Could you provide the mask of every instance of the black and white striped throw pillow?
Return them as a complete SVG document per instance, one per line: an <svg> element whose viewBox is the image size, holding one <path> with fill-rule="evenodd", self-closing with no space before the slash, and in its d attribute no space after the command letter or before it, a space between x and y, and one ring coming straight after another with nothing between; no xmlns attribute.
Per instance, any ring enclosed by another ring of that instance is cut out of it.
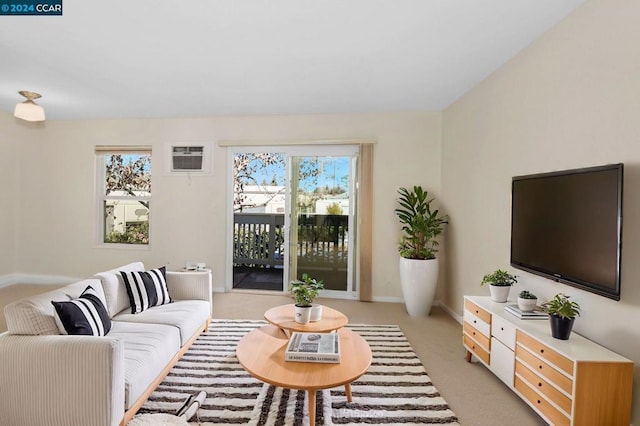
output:
<svg viewBox="0 0 640 426"><path fill-rule="evenodd" d="M55 319L61 334L76 335L106 336L111 328L111 320L104 305L100 299L97 293L92 286L88 286L78 298L70 301L52 301L55 311Z"/></svg>
<svg viewBox="0 0 640 426"><path fill-rule="evenodd" d="M134 314L140 313L151 307L166 304L172 302L167 289L165 273L165 267L160 268L147 271L136 271L130 272L120 271L124 281L131 307L131 313Z"/></svg>

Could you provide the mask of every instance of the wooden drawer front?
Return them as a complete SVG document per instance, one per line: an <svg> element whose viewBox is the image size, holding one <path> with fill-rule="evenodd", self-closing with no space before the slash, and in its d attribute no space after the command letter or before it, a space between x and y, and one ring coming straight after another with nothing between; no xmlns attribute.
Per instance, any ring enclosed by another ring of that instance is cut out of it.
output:
<svg viewBox="0 0 640 426"><path fill-rule="evenodd" d="M472 352L477 358L482 360L484 363L489 364L489 352L482 348L482 347L472 340L465 334L463 337L463 342L466 348Z"/></svg>
<svg viewBox="0 0 640 426"><path fill-rule="evenodd" d="M490 337L490 324L485 322L478 317L468 311L465 310L464 315L464 322L469 324L482 334L488 338Z"/></svg>
<svg viewBox="0 0 640 426"><path fill-rule="evenodd" d="M545 379L541 377L521 363L517 361L516 362L515 370L517 374L521 376L521 379L528 383L531 387L535 389L540 393L546 396L557 405L570 415L572 411L572 400L554 387Z"/></svg>
<svg viewBox="0 0 640 426"><path fill-rule="evenodd" d="M491 326L491 332L492 336L496 338L506 346L513 351L515 350L516 338L516 330L514 325L508 322L499 316L495 315L492 319Z"/></svg>
<svg viewBox="0 0 640 426"><path fill-rule="evenodd" d="M488 322L479 317L470 311L465 309L464 314L464 321L470 324L477 330L489 338L491 329L490 328L490 322Z"/></svg>
<svg viewBox="0 0 640 426"><path fill-rule="evenodd" d="M570 419L554 407L544 398L522 381L519 377L515 377L515 388L525 399L554 425L559 426L570 426Z"/></svg>
<svg viewBox="0 0 640 426"><path fill-rule="evenodd" d="M489 338L476 329L467 322L464 322L463 329L464 329L464 333L481 345L486 351L490 350L490 342Z"/></svg>
<svg viewBox="0 0 640 426"><path fill-rule="evenodd" d="M506 384L511 388L513 388L514 380L514 360L515 356L513 351L498 340L492 336L491 342L490 359L491 360L490 367L491 371L497 376Z"/></svg>
<svg viewBox="0 0 640 426"><path fill-rule="evenodd" d="M524 333L518 330L517 335L517 342L525 346L538 356L558 367L573 377L574 371L574 363L570 360Z"/></svg>
<svg viewBox="0 0 640 426"><path fill-rule="evenodd" d="M486 323L489 324L491 323L491 315L490 313L469 300L465 299L465 309L472 313Z"/></svg>
<svg viewBox="0 0 640 426"><path fill-rule="evenodd" d="M516 348L516 359L527 365L539 375L546 378L547 380L566 392L567 394L572 395L572 380L550 365L536 356L530 353L519 344Z"/></svg>

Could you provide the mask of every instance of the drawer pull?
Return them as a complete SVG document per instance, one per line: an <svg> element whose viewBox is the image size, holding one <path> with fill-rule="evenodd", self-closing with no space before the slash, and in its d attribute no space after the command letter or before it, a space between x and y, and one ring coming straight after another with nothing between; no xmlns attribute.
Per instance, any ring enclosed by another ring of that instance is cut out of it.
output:
<svg viewBox="0 0 640 426"><path fill-rule="evenodd" d="M542 387L543 385L540 381L538 384L539 387Z"/></svg>
<svg viewBox="0 0 640 426"><path fill-rule="evenodd" d="M537 403L540 404L541 404L541 400L537 400Z"/></svg>
<svg viewBox="0 0 640 426"><path fill-rule="evenodd" d="M543 354L544 353L544 349L540 349L540 353Z"/></svg>
<svg viewBox="0 0 640 426"><path fill-rule="evenodd" d="M475 313L478 314L479 314L479 310L476 310Z"/></svg>
<svg viewBox="0 0 640 426"><path fill-rule="evenodd" d="M477 332L472 332L472 336L473 334L475 337L476 333Z"/></svg>
<svg viewBox="0 0 640 426"><path fill-rule="evenodd" d="M543 366L541 365L539 365L539 369L542 370L543 368Z"/></svg>

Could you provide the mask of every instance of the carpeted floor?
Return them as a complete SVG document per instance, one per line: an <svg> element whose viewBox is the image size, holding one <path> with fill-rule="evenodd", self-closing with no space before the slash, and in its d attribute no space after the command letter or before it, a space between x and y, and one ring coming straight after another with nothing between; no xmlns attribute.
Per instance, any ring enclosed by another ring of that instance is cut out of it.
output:
<svg viewBox="0 0 640 426"><path fill-rule="evenodd" d="M213 320L208 333L199 338L151 396L139 413L174 412L189 395L204 389L208 396L198 415L197 424L208 426L227 424L273 425L308 425L305 392L279 388L265 384L253 378L242 369L235 355L236 344L243 335L265 323L261 321L231 320ZM364 376L352 384L353 402L347 403L343 387L317 392L316 425L382 424L386 425L425 424L438 424L457 425L457 418L431 382L423 366L399 327L392 325L348 325L369 342L373 355L372 365Z"/></svg>

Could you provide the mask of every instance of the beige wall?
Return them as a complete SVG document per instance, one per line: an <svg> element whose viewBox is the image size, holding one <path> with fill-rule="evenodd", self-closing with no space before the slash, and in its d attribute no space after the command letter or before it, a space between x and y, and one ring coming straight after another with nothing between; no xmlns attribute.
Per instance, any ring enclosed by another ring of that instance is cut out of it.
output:
<svg viewBox="0 0 640 426"><path fill-rule="evenodd" d="M16 166L18 151L24 132L19 128L15 127L14 118L7 114L0 114L0 128L7 130L0 132L0 254L0 283L2 276L14 272L14 250L16 229L14 216L17 212L16 199Z"/></svg>
<svg viewBox="0 0 640 426"><path fill-rule="evenodd" d="M584 312L575 325L576 331L640 364L640 329L637 325L640 317L640 214L640 108L640 56L635 48L640 42L640 1L590 1L446 110L443 114L443 201L451 215L451 225L447 234L448 259L447 270L449 282L446 304L458 313L462 313L462 295L467 294L488 294L488 290L479 286L481 276L495 269L509 267L510 219L510 186L511 176L619 162L625 163L622 277L622 299L618 302L515 270L520 279L514 290L529 289L545 299L560 291L568 293L582 305ZM640 369L636 366L633 422L640 425Z"/></svg>
<svg viewBox="0 0 640 426"><path fill-rule="evenodd" d="M399 237L399 225L393 213L398 186L421 184L438 194L440 186L440 165L441 113L399 113L394 114L350 114L299 116L227 117L192 119L85 121L51 121L34 137L21 144L21 165L30 164L19 169L21 207L19 241L14 270L26 273L81 277L137 259L150 266L166 265L175 269L183 266L186 260L204 261L213 267L215 287L224 287L226 261L227 193L227 151L215 144L213 176L204 177L166 176L163 172L165 143L230 140L302 140L371 138L375 140L374 188L373 283L375 298L381 300L402 298L398 278L396 241ZM153 146L154 166L151 220L151 248L146 250L96 248L95 239L94 182L94 145L148 144ZM11 120L2 127L16 125Z"/></svg>

